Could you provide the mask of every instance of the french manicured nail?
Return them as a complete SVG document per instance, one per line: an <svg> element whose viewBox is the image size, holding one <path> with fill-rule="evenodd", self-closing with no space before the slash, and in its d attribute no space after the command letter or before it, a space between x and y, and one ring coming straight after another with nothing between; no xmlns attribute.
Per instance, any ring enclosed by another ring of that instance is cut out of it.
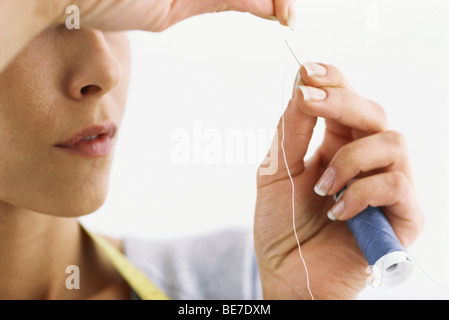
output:
<svg viewBox="0 0 449 320"><path fill-rule="evenodd" d="M323 174L317 183L314 188L314 190L318 195L322 196L326 196L328 191L330 190L333 185L335 181L335 171L332 167L328 167Z"/></svg>
<svg viewBox="0 0 449 320"><path fill-rule="evenodd" d="M291 0L288 7L288 12L287 23L291 30L294 31L296 27L296 16L295 1L293 0Z"/></svg>
<svg viewBox="0 0 449 320"><path fill-rule="evenodd" d="M307 86L299 85L298 88L302 91L305 102L306 101L316 102L325 100L327 96L327 94L325 91L318 88Z"/></svg>
<svg viewBox="0 0 449 320"><path fill-rule="evenodd" d="M304 66L308 76L310 77L319 76L317 77L322 77L326 76L327 72L326 68L318 64L314 63L305 63Z"/></svg>
<svg viewBox="0 0 449 320"><path fill-rule="evenodd" d="M335 221L341 216L345 207L344 200L341 199L328 211L327 215L330 220Z"/></svg>

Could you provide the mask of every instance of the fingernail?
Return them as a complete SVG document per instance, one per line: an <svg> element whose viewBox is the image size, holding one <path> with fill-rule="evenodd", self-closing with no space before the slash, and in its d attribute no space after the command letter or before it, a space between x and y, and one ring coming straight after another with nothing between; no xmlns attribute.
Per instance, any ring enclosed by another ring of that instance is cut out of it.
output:
<svg viewBox="0 0 449 320"><path fill-rule="evenodd" d="M333 185L335 181L335 171L332 167L328 167L323 174L316 185L315 184L314 190L318 195L322 196L326 196L328 191L330 190Z"/></svg>
<svg viewBox="0 0 449 320"><path fill-rule="evenodd" d="M275 16L269 16L268 19L274 21L279 21L277 17Z"/></svg>
<svg viewBox="0 0 449 320"><path fill-rule="evenodd" d="M306 101L316 102L325 100L327 96L327 93L323 90L314 87L299 85L298 88L302 91L305 102Z"/></svg>
<svg viewBox="0 0 449 320"><path fill-rule="evenodd" d="M314 63L306 63L304 64L303 64L308 76L310 77L317 76L321 77L326 76L327 72L326 68L318 64Z"/></svg>
<svg viewBox="0 0 449 320"><path fill-rule="evenodd" d="M341 216L345 207L344 200L340 200L328 211L327 215L330 220L335 221Z"/></svg>
<svg viewBox="0 0 449 320"><path fill-rule="evenodd" d="M291 30L294 31L296 27L296 16L295 1L293 0L291 0L288 7L288 12L287 23Z"/></svg>

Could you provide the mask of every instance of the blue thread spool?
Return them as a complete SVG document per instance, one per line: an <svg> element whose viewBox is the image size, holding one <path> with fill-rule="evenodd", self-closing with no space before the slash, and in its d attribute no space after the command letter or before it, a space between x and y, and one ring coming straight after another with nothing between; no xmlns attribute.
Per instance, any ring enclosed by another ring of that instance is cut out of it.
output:
<svg viewBox="0 0 449 320"><path fill-rule="evenodd" d="M364 256L371 268L372 277L369 278L367 284L373 287L389 287L400 284L407 279L413 269L413 265L411 259L396 236L390 224L383 213L380 208L369 206L359 214L347 221L347 225L354 236ZM344 189L334 196L336 201L343 194Z"/></svg>

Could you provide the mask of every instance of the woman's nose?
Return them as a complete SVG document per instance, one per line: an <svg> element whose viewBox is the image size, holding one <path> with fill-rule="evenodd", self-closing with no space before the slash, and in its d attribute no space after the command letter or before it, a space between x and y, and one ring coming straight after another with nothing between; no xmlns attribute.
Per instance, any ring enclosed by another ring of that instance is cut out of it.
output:
<svg viewBox="0 0 449 320"><path fill-rule="evenodd" d="M69 41L74 41L75 45L70 48L77 48L69 54L77 54L71 59L72 63L68 68L69 70L66 85L67 93L71 99L80 100L99 98L114 89L119 83L123 73L121 65L112 52L102 32L95 30L79 30L75 31L71 30L66 32L73 33Z"/></svg>

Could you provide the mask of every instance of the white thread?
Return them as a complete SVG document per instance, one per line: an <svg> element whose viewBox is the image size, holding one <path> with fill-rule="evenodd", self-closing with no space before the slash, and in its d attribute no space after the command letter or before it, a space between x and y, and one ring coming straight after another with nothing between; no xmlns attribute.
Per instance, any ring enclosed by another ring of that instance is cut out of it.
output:
<svg viewBox="0 0 449 320"><path fill-rule="evenodd" d="M284 113L282 116L282 140L281 145L283 153L284 161L287 171L292 187L292 211L293 229L296 240L298 247L299 254L305 269L307 285L307 289L313 301L314 297L311 291L310 286L310 282L309 278L308 269L305 261L302 254L301 247L296 228L295 213L295 208L294 203L295 205L294 194L295 189L294 186L294 182L292 177L290 171L287 161L286 156L284 145L284 139L285 135L284 126Z"/></svg>
<svg viewBox="0 0 449 320"><path fill-rule="evenodd" d="M307 266L305 261L303 257L300 243L296 228L295 209L295 201L294 197L295 193L295 188L293 179L287 162L285 150L284 146L285 130L284 124L285 122L285 111L282 115L282 139L281 146L283 154L284 161L291 184L292 188L292 220L293 230L297 244L300 257L305 269L306 276L307 288L312 300L314 300L314 297L311 291L310 286L310 280ZM297 58L287 40L286 34L280 25L279 25L285 41L285 43L296 60L301 67L301 64ZM282 94L282 105L284 105L284 91ZM285 75L284 78L285 81Z"/></svg>
<svg viewBox="0 0 449 320"><path fill-rule="evenodd" d="M441 288L449 291L449 286L447 286L433 279L424 269L418 262L416 258L407 250L406 251L406 252L410 257L412 261L416 264L421 271L427 278L428 280L432 282L436 285Z"/></svg>

